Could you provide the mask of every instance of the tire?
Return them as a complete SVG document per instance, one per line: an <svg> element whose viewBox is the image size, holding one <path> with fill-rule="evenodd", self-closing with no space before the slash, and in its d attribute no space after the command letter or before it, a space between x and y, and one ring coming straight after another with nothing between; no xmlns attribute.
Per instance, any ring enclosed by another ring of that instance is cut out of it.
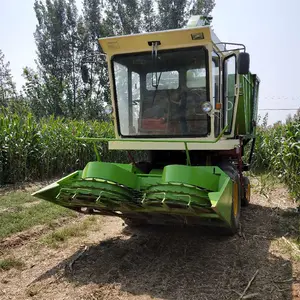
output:
<svg viewBox="0 0 300 300"><path fill-rule="evenodd" d="M237 176L234 181L233 184L232 202L231 217L231 227L230 229L232 233L232 235L236 234L238 232L240 225L241 204L241 187L239 179L239 176Z"/></svg>
<svg viewBox="0 0 300 300"><path fill-rule="evenodd" d="M251 190L250 181L248 177L243 177L244 185L243 193L242 197L241 204L243 207L247 207L250 203L251 194Z"/></svg>
<svg viewBox="0 0 300 300"><path fill-rule="evenodd" d="M242 195L241 186L237 169L232 164L228 163L223 164L219 167L233 180L232 197L231 216L230 227L228 227L224 230L226 235L234 235L239 231L240 225L241 205L241 201Z"/></svg>

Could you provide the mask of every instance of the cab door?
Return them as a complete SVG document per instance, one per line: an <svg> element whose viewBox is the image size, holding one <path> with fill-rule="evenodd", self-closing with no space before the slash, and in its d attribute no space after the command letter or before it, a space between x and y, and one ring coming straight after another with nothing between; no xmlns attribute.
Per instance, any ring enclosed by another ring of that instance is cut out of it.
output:
<svg viewBox="0 0 300 300"><path fill-rule="evenodd" d="M228 137L233 137L235 133L234 132L236 115L238 102L239 88L239 78L237 68L237 58L238 52L232 52L223 58L222 69L222 110L223 108L222 129L224 129L227 125L227 128L224 134Z"/></svg>

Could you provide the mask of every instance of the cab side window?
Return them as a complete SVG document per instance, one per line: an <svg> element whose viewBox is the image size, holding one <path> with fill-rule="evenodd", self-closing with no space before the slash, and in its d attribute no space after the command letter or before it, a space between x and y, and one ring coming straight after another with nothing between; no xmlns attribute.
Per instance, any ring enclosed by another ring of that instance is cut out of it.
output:
<svg viewBox="0 0 300 300"><path fill-rule="evenodd" d="M226 132L229 133L231 130L233 119L234 113L235 100L235 96L236 74L237 76L236 69L236 57L235 55L227 57L224 61L223 70L223 78L224 82L223 91L224 123L224 127L228 125Z"/></svg>

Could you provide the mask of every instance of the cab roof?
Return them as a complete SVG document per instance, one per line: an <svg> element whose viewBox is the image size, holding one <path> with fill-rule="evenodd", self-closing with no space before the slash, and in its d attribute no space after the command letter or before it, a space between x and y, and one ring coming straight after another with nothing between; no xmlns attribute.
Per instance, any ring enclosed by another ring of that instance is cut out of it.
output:
<svg viewBox="0 0 300 300"><path fill-rule="evenodd" d="M198 26L200 27L178 29L145 33L101 38L98 39L99 43L103 50L109 57L117 54L121 54L137 52L144 52L153 50L151 42L156 41L160 43L158 50L173 49L205 45L211 42L216 43L220 43L220 41L213 32L210 26Z"/></svg>

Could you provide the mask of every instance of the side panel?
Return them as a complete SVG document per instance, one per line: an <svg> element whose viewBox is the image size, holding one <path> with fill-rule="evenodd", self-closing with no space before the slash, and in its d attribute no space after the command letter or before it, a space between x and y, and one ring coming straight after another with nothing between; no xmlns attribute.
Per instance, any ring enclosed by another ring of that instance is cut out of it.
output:
<svg viewBox="0 0 300 300"><path fill-rule="evenodd" d="M254 126L253 122L256 122L257 118L257 113L258 105L257 107L258 97L258 93L259 81L256 75L250 73L246 75L240 75L240 84L239 101L237 113L236 123L235 130L236 134L243 135L250 135L254 134Z"/></svg>

